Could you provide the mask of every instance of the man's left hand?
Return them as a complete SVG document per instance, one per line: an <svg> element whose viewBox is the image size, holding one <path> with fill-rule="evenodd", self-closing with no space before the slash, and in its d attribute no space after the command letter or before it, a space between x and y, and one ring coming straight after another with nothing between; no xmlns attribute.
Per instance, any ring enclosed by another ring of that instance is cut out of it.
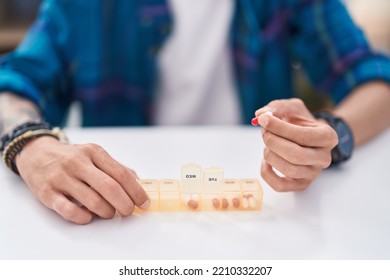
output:
<svg viewBox="0 0 390 280"><path fill-rule="evenodd" d="M262 135L265 146L264 151L264 159L261 168L261 174L264 180L274 189L279 192L294 191L301 191L307 188L315 178L317 178L322 170L330 165L331 161L331 150L338 144L338 138L335 130L324 121L316 120L301 100L295 98L286 100L277 100L270 102L267 106L257 110L255 114L258 122L263 128ZM279 171L285 176L279 176L274 169Z"/></svg>

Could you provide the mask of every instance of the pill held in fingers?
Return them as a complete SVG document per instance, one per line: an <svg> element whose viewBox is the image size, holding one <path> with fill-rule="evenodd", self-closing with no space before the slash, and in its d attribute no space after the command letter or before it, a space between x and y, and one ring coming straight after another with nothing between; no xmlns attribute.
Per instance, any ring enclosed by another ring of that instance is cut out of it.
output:
<svg viewBox="0 0 390 280"><path fill-rule="evenodd" d="M260 123L258 123L258 119L259 118L255 117L251 120L251 124L254 126L256 126Z"/></svg>
<svg viewBox="0 0 390 280"><path fill-rule="evenodd" d="M259 118L260 120L261 116L265 115L269 116L273 116L273 113L271 111L267 111L269 112L266 112L257 117L255 117L251 120L251 124L254 126L256 126L260 124L261 125L261 123L260 123L261 121L259 123Z"/></svg>
<svg viewBox="0 0 390 280"><path fill-rule="evenodd" d="M265 127L268 125L269 121L269 117L274 115L273 114L272 112L267 112L263 114L258 117L258 122L260 126Z"/></svg>

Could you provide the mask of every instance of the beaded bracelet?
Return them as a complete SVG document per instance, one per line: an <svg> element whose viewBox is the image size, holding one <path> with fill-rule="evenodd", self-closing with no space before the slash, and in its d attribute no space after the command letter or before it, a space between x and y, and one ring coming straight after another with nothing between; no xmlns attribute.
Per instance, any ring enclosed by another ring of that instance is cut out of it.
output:
<svg viewBox="0 0 390 280"><path fill-rule="evenodd" d="M15 174L20 175L15 162L15 158L21 151L28 142L37 137L44 136L50 136L55 138L63 142L69 142L65 134L61 129L57 128L50 128L49 124L43 123L26 123L16 128L9 134L3 137L1 140L0 150L2 153L3 160L6 166L14 172Z"/></svg>

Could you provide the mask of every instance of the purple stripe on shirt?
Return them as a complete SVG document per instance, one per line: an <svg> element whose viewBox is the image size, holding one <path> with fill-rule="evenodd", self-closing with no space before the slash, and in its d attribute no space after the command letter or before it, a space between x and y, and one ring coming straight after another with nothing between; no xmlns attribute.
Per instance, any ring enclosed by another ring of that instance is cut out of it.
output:
<svg viewBox="0 0 390 280"><path fill-rule="evenodd" d="M105 82L99 86L87 87L79 87L76 93L76 97L78 100L93 101L103 100L107 98L111 98L116 95L117 96L122 96L129 100L135 101L136 100L141 100L145 98L144 91L140 87L133 85L128 84L120 80L110 80Z"/></svg>
<svg viewBox="0 0 390 280"><path fill-rule="evenodd" d="M251 70L257 69L258 65L258 64L257 60L252 57L245 52L245 51L239 49L235 49L233 50L234 60L237 62L241 65L246 67Z"/></svg>
<svg viewBox="0 0 390 280"><path fill-rule="evenodd" d="M265 40L270 40L276 37L283 31L283 27L287 26L287 22L290 17L292 12L292 7L288 7L276 13L276 15L272 18L268 24L264 29L262 32L262 35ZM294 8L302 8L309 4L310 4L315 0L299 0L298 5Z"/></svg>
<svg viewBox="0 0 390 280"><path fill-rule="evenodd" d="M286 9L277 13L272 19L262 32L262 35L265 40L270 40L276 37L282 32L284 26L285 27L286 26L286 22L290 15L291 10L290 9Z"/></svg>
<svg viewBox="0 0 390 280"><path fill-rule="evenodd" d="M150 6L145 6L140 9L140 15L143 17L152 17L165 15L169 13L169 10L167 6L165 5L152 5Z"/></svg>
<svg viewBox="0 0 390 280"><path fill-rule="evenodd" d="M342 74L350 67L355 63L362 59L371 55L371 53L369 49L361 48L359 48L345 56L332 65L332 67L330 75L320 84L320 88L325 90L329 90L329 89L336 81L338 77Z"/></svg>

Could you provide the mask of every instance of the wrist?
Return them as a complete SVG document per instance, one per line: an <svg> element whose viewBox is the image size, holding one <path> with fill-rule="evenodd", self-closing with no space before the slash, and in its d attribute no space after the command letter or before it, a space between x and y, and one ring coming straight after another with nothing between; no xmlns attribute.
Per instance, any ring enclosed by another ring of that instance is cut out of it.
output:
<svg viewBox="0 0 390 280"><path fill-rule="evenodd" d="M42 137L50 137L54 139L63 141L67 141L65 134L58 128L52 128L46 123L40 123L30 122L21 125L17 127L12 131L8 134L4 136L0 139L0 149L5 165L15 173L19 175L15 160L18 155L24 149L26 145L32 141Z"/></svg>

